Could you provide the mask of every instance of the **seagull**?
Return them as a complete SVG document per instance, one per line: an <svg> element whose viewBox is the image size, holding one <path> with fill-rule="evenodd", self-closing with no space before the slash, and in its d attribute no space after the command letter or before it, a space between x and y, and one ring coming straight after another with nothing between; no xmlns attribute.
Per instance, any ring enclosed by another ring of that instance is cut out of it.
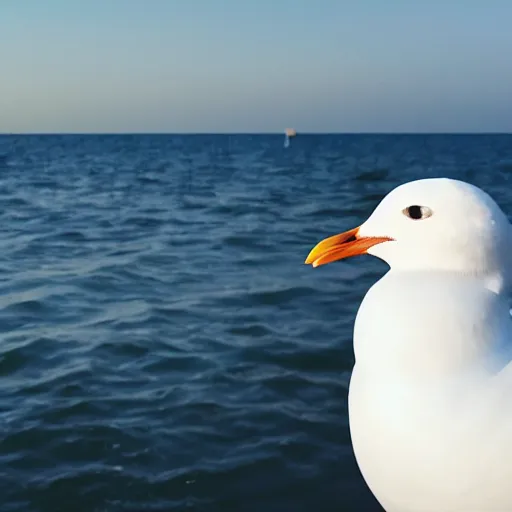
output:
<svg viewBox="0 0 512 512"><path fill-rule="evenodd" d="M512 228L507 217L492 198L480 188L458 180L439 178L418 180L398 186L385 197L361 226L320 241L311 251L305 263L314 267L362 254L375 256L388 264L389 271L368 290L356 315L353 337L355 361L349 388L349 419L351 439L358 466L371 491L387 512L512 512L512 323L509 299L512 286Z"/></svg>

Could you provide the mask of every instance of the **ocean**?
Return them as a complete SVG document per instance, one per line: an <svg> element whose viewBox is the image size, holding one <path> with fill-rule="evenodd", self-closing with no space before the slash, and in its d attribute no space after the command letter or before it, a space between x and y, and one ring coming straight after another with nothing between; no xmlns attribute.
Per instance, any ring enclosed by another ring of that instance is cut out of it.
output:
<svg viewBox="0 0 512 512"><path fill-rule="evenodd" d="M303 264L308 252L321 238L361 224L385 194L400 183L424 177L446 176L466 180L487 190L507 213L512 213L512 135L297 135L286 149L280 135L136 135L0 136L0 512L235 511L246 512L381 511L358 471L351 447L347 409L347 394L353 359L352 332L355 315L366 290L388 269L382 261L365 256L314 269Z"/></svg>

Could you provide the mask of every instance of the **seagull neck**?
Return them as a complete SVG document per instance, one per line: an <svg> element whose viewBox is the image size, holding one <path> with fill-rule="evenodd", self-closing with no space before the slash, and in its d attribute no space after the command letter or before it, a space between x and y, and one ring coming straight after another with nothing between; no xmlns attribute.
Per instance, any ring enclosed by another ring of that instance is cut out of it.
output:
<svg viewBox="0 0 512 512"><path fill-rule="evenodd" d="M506 323L510 324L507 302L478 279L441 272L401 272L394 270L389 272L369 290L361 305L356 320L354 334L354 345L356 364L371 367L373 371L415 376L437 377L444 374L449 375L478 366L495 354L504 338L503 334L506 330Z"/></svg>

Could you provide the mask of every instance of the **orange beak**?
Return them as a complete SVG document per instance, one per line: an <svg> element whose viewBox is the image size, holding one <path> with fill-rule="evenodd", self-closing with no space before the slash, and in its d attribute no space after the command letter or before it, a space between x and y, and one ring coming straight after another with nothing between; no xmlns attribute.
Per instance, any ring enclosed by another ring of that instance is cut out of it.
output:
<svg viewBox="0 0 512 512"><path fill-rule="evenodd" d="M394 240L388 237L363 237L359 236L359 227L337 235L332 236L321 241L312 249L304 263L310 264L314 267L366 253L369 248L378 244L388 241Z"/></svg>

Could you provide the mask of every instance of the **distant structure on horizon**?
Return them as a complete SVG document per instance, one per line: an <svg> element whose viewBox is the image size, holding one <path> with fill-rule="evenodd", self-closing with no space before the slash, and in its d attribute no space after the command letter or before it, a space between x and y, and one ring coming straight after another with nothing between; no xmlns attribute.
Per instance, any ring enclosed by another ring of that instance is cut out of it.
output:
<svg viewBox="0 0 512 512"><path fill-rule="evenodd" d="M285 131L285 138L284 147L287 148L289 147L290 143L290 138L296 136L296 130L292 128L286 128Z"/></svg>

